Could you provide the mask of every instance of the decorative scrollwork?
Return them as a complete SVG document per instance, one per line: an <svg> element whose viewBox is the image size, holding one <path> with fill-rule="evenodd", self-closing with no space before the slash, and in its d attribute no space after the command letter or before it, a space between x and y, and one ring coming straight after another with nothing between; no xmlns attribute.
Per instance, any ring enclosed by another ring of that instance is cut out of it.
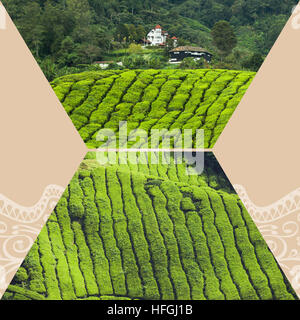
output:
<svg viewBox="0 0 300 320"><path fill-rule="evenodd" d="M263 207L257 206L250 200L246 191L244 187L240 185L234 185L235 189L243 203L255 222L259 223L262 222L268 222L275 221L294 212L298 212L300 209L300 188L299 188L272 204L268 206Z"/></svg>
<svg viewBox="0 0 300 320"><path fill-rule="evenodd" d="M30 207L25 207L17 204L13 201L0 194L0 215L8 217L12 220L19 222L26 223L33 223L39 220L44 213L48 209L53 210L54 207L58 198L60 198L64 190L62 187L55 185L48 185L44 191L42 196L38 202L34 206Z"/></svg>
<svg viewBox="0 0 300 320"><path fill-rule="evenodd" d="M292 192L278 201L268 206L262 207L256 206L249 198L245 190L245 188L240 185L234 185L235 188L245 206L258 228L281 267L290 281L295 291L300 295L300 188Z"/></svg>
<svg viewBox="0 0 300 320"><path fill-rule="evenodd" d="M48 185L45 189L39 201L33 207L27 207L21 206L2 195L0 195L0 299L22 262L24 258L34 242L44 224L53 210L56 204L62 195L64 190L62 187L55 185Z"/></svg>

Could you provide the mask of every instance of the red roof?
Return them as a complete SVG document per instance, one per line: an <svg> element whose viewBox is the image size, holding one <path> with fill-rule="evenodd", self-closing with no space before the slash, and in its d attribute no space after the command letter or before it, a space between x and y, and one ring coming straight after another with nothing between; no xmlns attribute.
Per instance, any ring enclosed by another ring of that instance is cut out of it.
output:
<svg viewBox="0 0 300 320"><path fill-rule="evenodd" d="M157 25L156 25L155 29L162 29L162 28L159 24Z"/></svg>

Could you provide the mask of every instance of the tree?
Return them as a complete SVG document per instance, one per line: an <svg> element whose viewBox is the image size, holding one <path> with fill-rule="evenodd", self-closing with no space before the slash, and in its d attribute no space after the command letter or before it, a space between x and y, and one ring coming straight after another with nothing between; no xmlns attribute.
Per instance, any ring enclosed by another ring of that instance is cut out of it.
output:
<svg viewBox="0 0 300 320"><path fill-rule="evenodd" d="M78 27L85 27L90 25L92 21L92 16L88 0L66 0L67 7L70 12L72 12L73 17Z"/></svg>
<svg viewBox="0 0 300 320"><path fill-rule="evenodd" d="M186 57L188 58L184 58L180 65L180 68L183 69L197 69L203 67L203 61L195 61L194 58L190 57Z"/></svg>
<svg viewBox="0 0 300 320"><path fill-rule="evenodd" d="M126 56L125 56L122 61L125 68L130 69L136 69L143 68L145 67L147 62L146 61L142 55L138 55L133 54Z"/></svg>
<svg viewBox="0 0 300 320"><path fill-rule="evenodd" d="M129 36L127 40L128 41L130 41L131 42L136 40L137 38L136 27L132 24L131 24L127 25L127 26L129 34Z"/></svg>
<svg viewBox="0 0 300 320"><path fill-rule="evenodd" d="M57 66L52 60L49 56L39 63L39 64L46 78L50 81L54 80L58 75L58 70Z"/></svg>
<svg viewBox="0 0 300 320"><path fill-rule="evenodd" d="M137 35L136 40L138 41L144 39L146 35L146 32L143 26L139 25L138 27L137 25L136 32L136 37Z"/></svg>
<svg viewBox="0 0 300 320"><path fill-rule="evenodd" d="M258 52L265 57L282 29L296 0L167 0L43 0L0 0L6 8L32 52L41 64L45 58L43 67L49 74L53 73L53 63L60 69L81 68L80 64L86 64L95 59L101 59L106 56L109 51L126 47L129 43L140 42L146 35L148 30L156 23L163 25L170 35L178 37L178 46L194 44L211 50L218 48L214 55L214 63L224 67L240 68L248 61L251 65L251 69L257 68L259 64L258 55L250 61L252 52ZM239 39L239 51L246 53L239 57L235 56L234 47L237 41L231 26L233 26ZM173 44L169 39L165 48L165 59ZM155 66L160 64L156 58L150 64ZM143 63L138 58L133 64Z"/></svg>
<svg viewBox="0 0 300 320"><path fill-rule="evenodd" d="M129 36L129 32L128 27L124 24L119 24L118 26L117 24L115 35L116 35L116 39L120 42L122 42L127 41L127 40Z"/></svg>
<svg viewBox="0 0 300 320"><path fill-rule="evenodd" d="M131 43L129 46L128 50L130 54L140 54L143 50L144 49L140 46L142 45Z"/></svg>
<svg viewBox="0 0 300 320"><path fill-rule="evenodd" d="M89 0L66 0L67 8L68 12L71 14L74 21L75 26L73 29L72 36L74 40L80 43L84 41L89 41L89 38L93 35L91 31L90 27L92 23L92 15L88 1Z"/></svg>
<svg viewBox="0 0 300 320"><path fill-rule="evenodd" d="M45 29L43 43L43 54L49 56L47 55L52 55L56 57L61 47L61 43L66 37L70 35L75 26L75 22L72 14L68 10L64 10L64 3L60 3L56 4L50 1L47 1L44 6L42 18L42 23Z"/></svg>
<svg viewBox="0 0 300 320"><path fill-rule="evenodd" d="M44 27L42 24L42 11L38 3L30 2L24 8L24 15L19 19L20 30L27 44L38 59L39 56L39 50L44 38Z"/></svg>
<svg viewBox="0 0 300 320"><path fill-rule="evenodd" d="M188 41L184 40L186 39L180 38L177 40L177 46L185 46L189 44Z"/></svg>
<svg viewBox="0 0 300 320"><path fill-rule="evenodd" d="M152 56L148 59L147 63L148 61L148 63L147 67L151 69L160 69L162 66L162 62L160 58L161 57L156 56Z"/></svg>
<svg viewBox="0 0 300 320"><path fill-rule="evenodd" d="M253 71L257 71L260 67L262 64L264 60L261 54L259 53L254 53L250 58L250 59L246 61L243 65L244 67Z"/></svg>
<svg viewBox="0 0 300 320"><path fill-rule="evenodd" d="M91 64L94 61L101 56L101 50L98 46L92 45L94 44L82 43L84 44L80 45L78 52L78 54L82 57L81 60L83 63L87 63Z"/></svg>
<svg viewBox="0 0 300 320"><path fill-rule="evenodd" d="M79 63L80 59L76 52L75 53L76 46L73 40L70 36L67 36L61 43L61 47L58 53L59 58L58 61L59 65L63 67L64 66L69 66L67 67L73 66Z"/></svg>
<svg viewBox="0 0 300 320"><path fill-rule="evenodd" d="M229 23L229 22L223 20L218 22L217 22L212 29L211 33L213 38L213 42L219 50L222 56L226 56L231 53L231 52L236 45L237 43L237 39L233 29Z"/></svg>

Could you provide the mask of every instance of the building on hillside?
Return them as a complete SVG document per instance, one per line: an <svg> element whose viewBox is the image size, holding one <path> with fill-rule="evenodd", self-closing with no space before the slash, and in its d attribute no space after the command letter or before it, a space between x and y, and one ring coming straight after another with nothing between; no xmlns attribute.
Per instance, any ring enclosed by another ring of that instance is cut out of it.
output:
<svg viewBox="0 0 300 320"><path fill-rule="evenodd" d="M147 40L150 45L155 46L164 45L166 42L168 36L168 32L161 29L163 28L159 25L156 25L155 28L150 31L147 36Z"/></svg>
<svg viewBox="0 0 300 320"><path fill-rule="evenodd" d="M106 61L95 61L94 64L99 66L100 68L104 70L108 68L110 64L114 64L115 63L120 66L121 66L122 68L123 64L122 62Z"/></svg>
<svg viewBox="0 0 300 320"><path fill-rule="evenodd" d="M171 38L173 41L173 45L174 49L176 46L177 48L178 38L174 36Z"/></svg>
<svg viewBox="0 0 300 320"><path fill-rule="evenodd" d="M145 45L156 46L165 46L168 38L169 38L169 35L167 31L163 30L161 26L160 25L156 25L154 29L153 29L147 34L147 38L143 40ZM176 47L178 39L175 37L170 38L173 40L173 46Z"/></svg>
<svg viewBox="0 0 300 320"><path fill-rule="evenodd" d="M169 51L170 55L170 59L169 62L172 63L180 63L184 58L188 58L189 57L194 58L195 61L200 60L201 58L205 59L206 62L210 63L213 55L210 53L205 49L200 47L186 46L181 46L173 49Z"/></svg>

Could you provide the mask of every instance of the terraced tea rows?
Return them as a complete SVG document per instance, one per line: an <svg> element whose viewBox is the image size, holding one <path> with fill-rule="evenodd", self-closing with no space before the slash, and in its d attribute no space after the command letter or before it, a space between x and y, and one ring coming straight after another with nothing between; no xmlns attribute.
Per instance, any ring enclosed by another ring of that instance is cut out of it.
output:
<svg viewBox="0 0 300 320"><path fill-rule="evenodd" d="M155 70L107 71L91 72L62 77L53 81L52 85L56 93L83 139L90 148L98 148L102 143L97 140L97 133L102 128L109 128L118 133L119 121L128 121L128 132L137 129L143 129L149 134L152 129L193 129L195 139L195 129L204 129L205 139L205 148L211 148L221 133L252 80L255 73L250 72L221 70L201 70ZM196 142L194 138L194 148Z"/></svg>
<svg viewBox="0 0 300 320"><path fill-rule="evenodd" d="M294 299L294 294L256 227L226 180L210 161L206 161L206 169L201 178L185 175L185 165L130 165L100 166L94 159L96 154L90 153L79 169L21 267L3 299L269 299Z"/></svg>

